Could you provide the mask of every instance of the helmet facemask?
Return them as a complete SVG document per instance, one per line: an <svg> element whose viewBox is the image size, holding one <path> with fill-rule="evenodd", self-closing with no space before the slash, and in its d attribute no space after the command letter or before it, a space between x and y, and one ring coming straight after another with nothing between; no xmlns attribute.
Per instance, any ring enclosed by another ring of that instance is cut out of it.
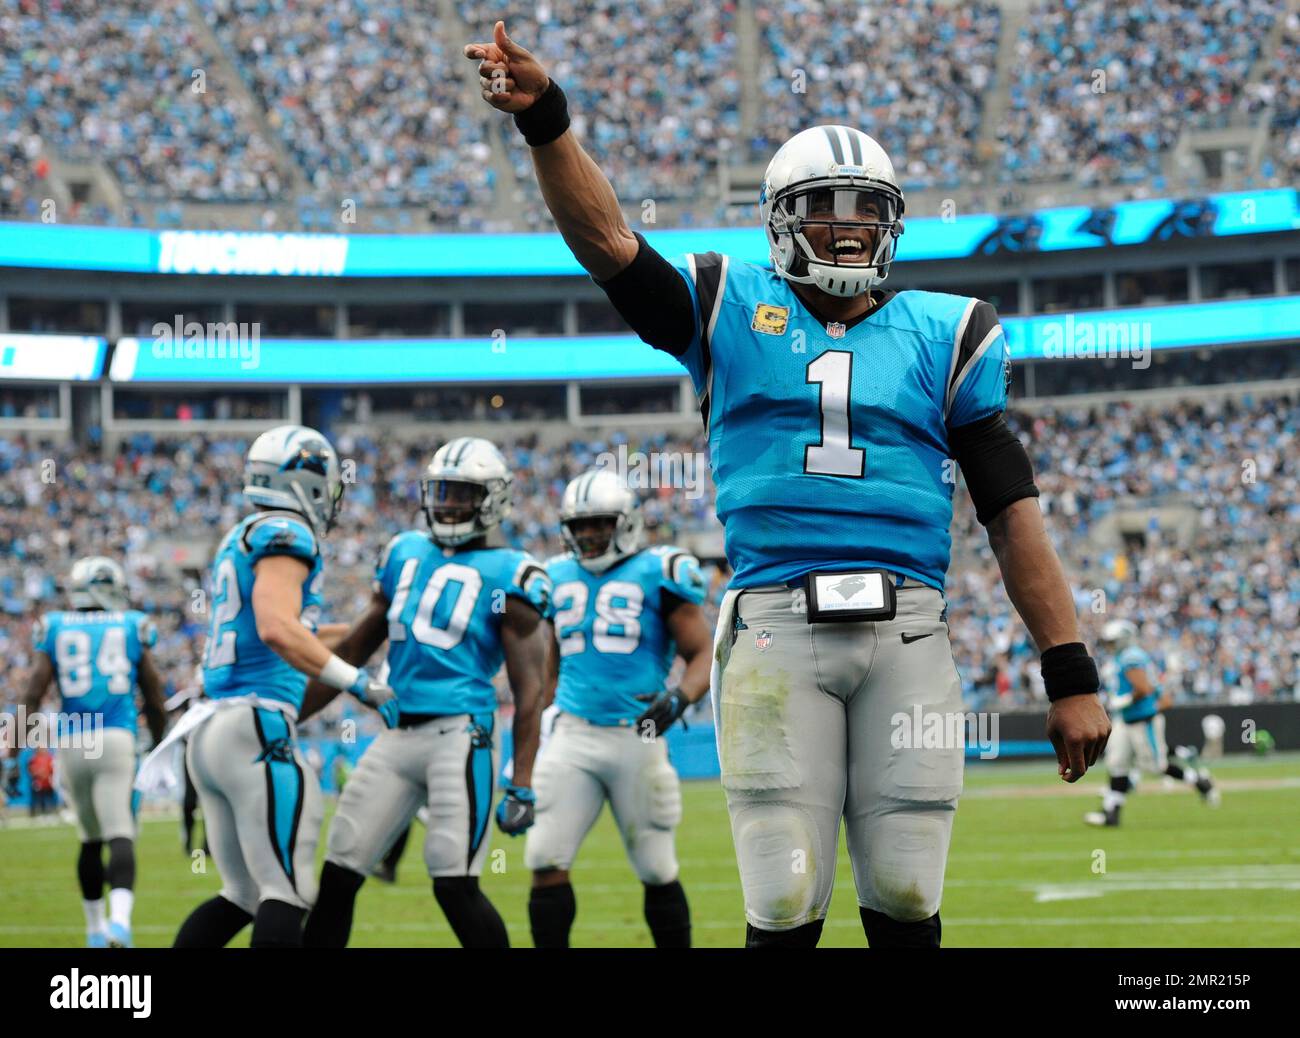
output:
<svg viewBox="0 0 1300 1038"><path fill-rule="evenodd" d="M643 546L644 521L636 496L617 473L605 468L598 468L579 475L569 483L563 495L560 512L560 526L562 538L578 563L589 572L599 574L626 558L639 552Z"/></svg>
<svg viewBox="0 0 1300 1038"><path fill-rule="evenodd" d="M563 540L581 566L592 573L602 573L616 563L640 550L642 541L643 518L638 508L622 513L587 513L563 518L560 525Z"/></svg>
<svg viewBox="0 0 1300 1038"><path fill-rule="evenodd" d="M896 251L898 237L902 232L902 197L892 187L863 185L860 181L842 177L818 181L804 181L775 197L767 226L777 273L791 282L814 285L826 293L841 297L858 296L885 280Z"/></svg>
<svg viewBox="0 0 1300 1038"><path fill-rule="evenodd" d="M509 511L509 483L504 480L491 480L486 484L467 480L443 478L427 478L421 482L422 507L435 542L446 547L455 547L482 536L492 527L498 525Z"/></svg>

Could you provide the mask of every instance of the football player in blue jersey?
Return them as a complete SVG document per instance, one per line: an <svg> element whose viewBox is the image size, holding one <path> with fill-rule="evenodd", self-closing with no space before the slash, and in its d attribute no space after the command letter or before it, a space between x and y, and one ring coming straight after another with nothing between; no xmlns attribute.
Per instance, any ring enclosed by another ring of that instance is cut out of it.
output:
<svg viewBox="0 0 1300 1038"><path fill-rule="evenodd" d="M1120 813L1128 795L1135 791L1141 774L1164 775L1194 787L1207 805L1218 806L1220 794L1208 770L1198 764L1191 753L1174 754L1180 759L1170 760L1166 741L1164 712L1172 702L1172 693L1161 693L1154 659L1139 643L1139 630L1130 620L1111 620L1103 627L1100 642L1103 649L1114 656L1113 673L1109 680L1113 730L1106 752L1105 761L1108 774L1108 787L1103 794L1103 810L1086 814L1085 821L1090 825L1113 827L1120 825Z"/></svg>
<svg viewBox="0 0 1300 1038"><path fill-rule="evenodd" d="M1003 418L1010 371L1007 343L992 306L976 299L931 292L882 290L903 226L904 200L889 158L873 138L850 126L819 126L802 131L780 148L764 175L759 205L771 252L767 267L708 252L671 264L628 227L613 189L571 130L564 91L498 21L491 42L469 43L485 102L513 116L529 147L542 195L567 245L641 339L680 358L699 394L733 578L721 606L713 690L720 758L740 870L751 946L815 946L831 896L839 827L844 823L864 930L871 946L938 945L939 907L953 816L963 776L963 748L894 746L892 719L912 711L963 712L961 686L950 651L944 595L955 472L960 468L999 563L1008 593L1039 648L1060 777L1077 782L1103 751L1110 724L1099 701L1097 668L1081 639L1070 588L1044 527L1028 455Z"/></svg>
<svg viewBox="0 0 1300 1038"><path fill-rule="evenodd" d="M251 921L253 947L301 947L303 921L316 896L315 853L324 814L317 777L297 748L296 722L309 678L315 678L377 709L388 726L396 725L396 702L392 690L338 657L317 633L323 577L320 543L335 523L344 488L337 453L321 433L302 426L281 426L260 435L246 458L244 497L255 510L227 532L217 548L211 574L211 623L204 662L203 684L207 699L192 707L155 754L165 752L168 743L187 737L186 761L198 793L212 855L224 884L219 895L196 908L180 927L175 947L223 947Z"/></svg>
<svg viewBox="0 0 1300 1038"><path fill-rule="evenodd" d="M485 439L463 437L439 448L421 480L422 502L429 530L400 533L384 549L377 565L372 602L339 645L340 656L361 664L387 642L388 683L396 691L400 714L397 730L381 734L366 750L343 790L331 827L318 901L306 925L307 946L344 947L350 934L356 897L364 881L425 806L424 856L435 898L463 947L509 947L505 923L478 884L490 848L489 825L498 766L497 697L492 681L504 662L514 699L512 779L496 812L498 828L516 836L533 824L535 799L531 786L547 648L544 620L550 614L551 582L543 567L525 552L489 544L489 536L510 512L512 476L499 450ZM330 690L312 687L308 714L329 702Z"/></svg>
<svg viewBox="0 0 1300 1038"><path fill-rule="evenodd" d="M60 694L57 738L60 785L75 814L80 846L77 871L82 893L89 947L130 947L135 878L135 800L132 785L136 770L138 709L134 692L140 688L144 716L155 745L162 739L165 726L163 684L149 651L156 643L156 627L146 614L129 609L126 576L120 565L107 557L81 558L72 568L69 584L70 611L47 613L34 629L35 664L23 702L28 717L35 715L52 681ZM104 884L109 888L107 916L104 903ZM10 759L15 765L19 748L13 746Z"/></svg>
<svg viewBox="0 0 1300 1038"><path fill-rule="evenodd" d="M580 475L565 488L559 523L570 552L547 562L547 570L554 585L554 638L547 694L558 711L536 766L537 820L526 841L525 862L534 875L528 913L535 947L567 947L577 908L569 871L580 846L608 800L632 866L644 886L644 914L657 947L689 947L691 920L675 854L675 830L681 819L680 784L661 737L708 689L713 635L700 608L707 589L695 557L671 545L645 549L642 516L635 496L612 471L598 469ZM687 665L676 685L667 685L670 670L679 653Z"/></svg>

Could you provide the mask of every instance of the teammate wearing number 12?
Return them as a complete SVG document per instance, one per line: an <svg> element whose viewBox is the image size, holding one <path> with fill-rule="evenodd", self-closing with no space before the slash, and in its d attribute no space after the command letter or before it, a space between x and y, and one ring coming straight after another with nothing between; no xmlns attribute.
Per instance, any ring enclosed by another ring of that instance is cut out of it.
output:
<svg viewBox="0 0 1300 1038"><path fill-rule="evenodd" d="M748 946L816 946L829 905L839 828L844 823L864 930L871 946L938 946L939 907L953 815L962 784L963 748L894 746L891 718L914 711L962 712L961 688L950 650L944 595L955 459L986 529L1008 592L1040 649L1059 775L1076 782L1103 752L1110 725L1098 700L1097 667L1081 642L1070 588L1045 531L1028 455L1004 421L1010 355L993 307L980 300L938 293L881 291L903 229L904 200L888 156L872 138L849 126L804 129L779 150L766 171L759 199L772 262L766 267L707 252L671 264L628 227L611 185L571 131L565 95L533 55L510 39L498 21L491 41L468 44L464 56L477 61L483 99L514 118L528 145L542 195L566 243L642 340L681 359L699 395L733 580L720 609L713 690L720 761L744 893Z"/></svg>

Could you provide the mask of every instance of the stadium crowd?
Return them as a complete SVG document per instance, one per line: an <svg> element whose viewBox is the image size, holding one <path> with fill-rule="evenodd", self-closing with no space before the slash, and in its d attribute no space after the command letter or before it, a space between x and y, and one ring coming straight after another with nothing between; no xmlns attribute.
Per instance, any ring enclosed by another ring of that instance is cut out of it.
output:
<svg viewBox="0 0 1300 1038"><path fill-rule="evenodd" d="M1107 0L1059 0L1034 5L1015 44L1014 71L1008 84L1010 102L998 132L1005 175L1020 180L1071 178L1082 184L1162 184L1161 160L1190 120L1212 121L1228 115L1242 96L1246 81L1283 6L1280 0L1205 0L1191 4L1176 0L1158 0L1136 7Z"/></svg>
<svg viewBox="0 0 1300 1038"><path fill-rule="evenodd" d="M1285 13L1284 0L1158 0L1138 8L1103 0L1040 3L1030 9L998 80L997 59L1008 19L995 1L955 8L934 0L899 0L886 6L846 0L756 0L757 61L744 61L737 0L702 6L686 0L543 0L504 14L515 37L543 57L572 100L576 129L630 208L650 199L670 204L655 221L695 225L749 220L753 211L718 200L718 163L764 161L791 134L817 121L847 121L877 136L893 156L905 188L968 186L1013 206L1017 183L1065 178L1081 186L1121 184L1145 193L1166 189L1161 165L1183 126L1270 113L1274 147L1257 169L1239 169L1243 187L1292 182L1300 166L1299 12ZM346 198L376 215L378 229L413 230L417 223L471 231L549 227L524 146L508 121L485 109L458 43L491 31L480 7L456 0L456 19L394 0L198 0L192 5L155 5L146 0L5 0L0 10L0 216L38 219L58 160L100 160L123 186L129 222L176 223L178 200L257 202L264 226L338 227ZM107 223L119 217L105 205L78 203L60 219ZM593 67L592 50L618 57ZM248 89L224 82L233 67ZM143 217L130 202L153 206Z"/></svg>
<svg viewBox="0 0 1300 1038"><path fill-rule="evenodd" d="M1277 44L1257 80L1247 83L1242 102L1248 114L1254 115L1271 109L1271 125L1274 135L1273 158L1265 158L1265 164L1271 167L1275 160L1279 168L1275 171L1285 183L1294 184L1300 179L1300 10L1293 9L1286 13Z"/></svg>
<svg viewBox="0 0 1300 1038"><path fill-rule="evenodd" d="M258 130L252 110L239 92L225 88L216 73L215 57L181 5L152 3L148 0L51 0L10 0L0 5L0 137L5 154L22 159L0 182L7 200L2 206L26 218L40 218L37 189L48 173L51 154L70 161L101 161L112 171L128 200L254 201L278 197L287 184L273 150ZM60 217L95 220L96 214L86 211Z"/></svg>
<svg viewBox="0 0 1300 1038"><path fill-rule="evenodd" d="M736 66L735 1L700 5L688 0L544 0L504 15L512 37L541 57L570 100L574 129L609 178L620 198L634 206L644 199L693 202L716 181L716 164L732 148L739 133L740 77ZM540 200L526 146L508 119L495 119L526 201L524 216L531 229L550 229L550 218ZM459 13L476 40L490 35L491 23L485 23L481 5L461 0ZM592 66L592 42L617 59Z"/></svg>
<svg viewBox="0 0 1300 1038"><path fill-rule="evenodd" d="M322 204L326 220L336 220L343 199L380 207L437 207L440 219L457 220L463 230L484 230L484 212L490 208L494 177L480 111L468 104L478 96L462 72L459 55L448 50L432 10L391 0L202 0L205 16L225 46L239 58L240 66L279 135Z"/></svg>
<svg viewBox="0 0 1300 1038"><path fill-rule="evenodd" d="M1182 403L1151 413L1126 405L1012 415L1013 425L1029 445L1053 536L1073 580L1088 640L1094 644L1101 623L1117 615L1134 619L1179 699L1247 699L1295 695L1300 674L1300 483L1295 460L1300 424L1300 399L1282 396L1225 404ZM4 688L17 690L31 662L29 631L41 612L64 606L58 587L73 559L93 552L118 556L127 566L135 605L155 615L161 635L156 653L170 692L189 685L207 630L206 601L198 569L176 569L169 552L182 542L206 563L219 536L240 517L243 442L193 436L164 442L142 435L111 456L42 448L16 438L0 442L0 641ZM955 654L971 707L1012 709L1042 701L1034 649L1005 598L995 563L963 489L958 491L948 597ZM416 448L396 440L342 436L336 444L353 472L340 525L326 543L326 620L343 623L358 615L369 598L373 561L396 531L423 527L417 481L436 444ZM562 550L556 520L563 487L617 443L581 435L560 448L542 448L531 438L502 445L515 474L514 513L503 529L505 539L543 558ZM699 495L668 487L642 493L652 543L674 542L715 528L711 481ZM695 453L703 444L655 434L629 440L628 450ZM1107 519L1120 511L1152 517L1140 537L1121 540ZM729 575L720 559L704 560L715 609ZM1179 536L1179 517L1192 531Z"/></svg>
<svg viewBox="0 0 1300 1038"><path fill-rule="evenodd" d="M953 8L932 0L917 0L884 8L848 0L769 0L758 5L757 16L767 48L761 72L762 117L750 149L753 160L761 162L796 131L815 123L842 123L858 127L879 140L892 159L904 189L953 185L969 181L978 170L975 149L986 92L992 83L1000 30L1000 8L987 1Z"/></svg>

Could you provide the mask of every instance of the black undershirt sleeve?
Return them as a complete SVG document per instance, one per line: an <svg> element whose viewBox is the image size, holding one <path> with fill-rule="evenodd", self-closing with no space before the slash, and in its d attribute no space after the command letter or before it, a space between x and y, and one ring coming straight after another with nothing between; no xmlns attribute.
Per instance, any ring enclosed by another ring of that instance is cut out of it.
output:
<svg viewBox="0 0 1300 1038"><path fill-rule="evenodd" d="M981 420L949 430L949 447L963 474L980 523L986 525L1012 503L1022 498L1039 496L1030 459L1022 444L1006 423L1004 413L998 413Z"/></svg>
<svg viewBox="0 0 1300 1038"><path fill-rule="evenodd" d="M634 232L640 247L632 263L609 280L602 282L595 279L619 314L645 343L680 357L690 346L695 336L696 321L691 291L680 273L649 245L640 233Z"/></svg>

